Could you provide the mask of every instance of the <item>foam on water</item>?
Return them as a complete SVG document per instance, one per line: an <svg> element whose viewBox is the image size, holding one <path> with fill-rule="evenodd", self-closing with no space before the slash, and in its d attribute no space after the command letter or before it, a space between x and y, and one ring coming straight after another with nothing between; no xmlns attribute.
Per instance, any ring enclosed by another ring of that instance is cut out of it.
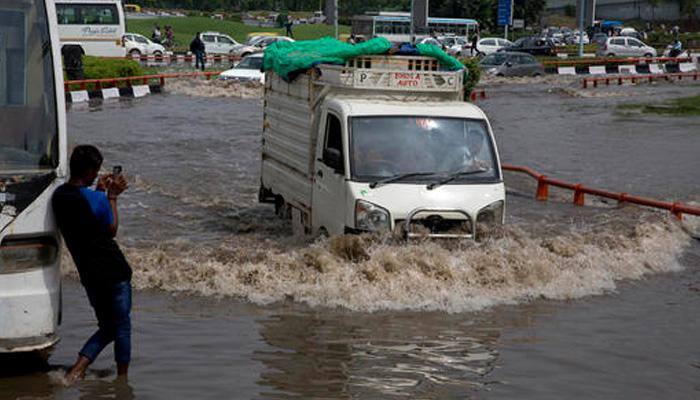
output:
<svg viewBox="0 0 700 400"><path fill-rule="evenodd" d="M263 88L262 84L252 83L247 83L243 84L229 81L223 81L215 79L211 80L191 79L175 79L167 81L165 88L166 91L189 96L204 97L233 98L262 98Z"/></svg>
<svg viewBox="0 0 700 400"><path fill-rule="evenodd" d="M678 256L692 240L680 225L664 216L653 215L633 224L609 223L602 225L572 226L562 232L547 234L535 233L527 225L509 225L502 234L479 243L469 241L454 243L428 241L403 244L390 239L365 236L341 236L310 243L291 239L268 238L259 233L235 235L212 246L191 245L182 241L165 242L156 247L138 248L130 247L124 249L134 269L133 285L138 289L153 288L176 292L188 292L208 296L232 296L259 304L292 301L315 307L335 307L364 312L384 310L438 310L450 312L474 311L500 304L511 304L538 298L557 299L573 299L615 290L617 280L638 279L648 274L679 270ZM75 274L72 265L65 263L67 273Z"/></svg>

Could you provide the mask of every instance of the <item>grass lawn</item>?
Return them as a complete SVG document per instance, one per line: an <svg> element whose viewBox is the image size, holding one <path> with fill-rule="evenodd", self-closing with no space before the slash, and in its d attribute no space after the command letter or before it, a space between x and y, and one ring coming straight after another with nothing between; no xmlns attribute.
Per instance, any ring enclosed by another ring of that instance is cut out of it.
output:
<svg viewBox="0 0 700 400"><path fill-rule="evenodd" d="M678 116L700 116L700 95L696 96L671 100L660 104L626 104L618 106L618 109L623 110L632 110L644 113L664 114Z"/></svg>
<svg viewBox="0 0 700 400"><path fill-rule="evenodd" d="M156 23L162 30L164 26L169 25L173 27L175 40L177 46L176 50L186 50L197 32L215 31L227 34L240 42L245 42L247 33L258 32L274 32L284 35L286 29L280 28L271 28L248 26L240 22L215 20L205 17L174 17L170 18L144 19L127 19L127 31L141 34L150 38L153 27ZM294 39L301 40L315 39L335 34L333 26L322 24L311 24L309 25L298 25L293 28ZM340 26L340 33L350 33L350 26Z"/></svg>

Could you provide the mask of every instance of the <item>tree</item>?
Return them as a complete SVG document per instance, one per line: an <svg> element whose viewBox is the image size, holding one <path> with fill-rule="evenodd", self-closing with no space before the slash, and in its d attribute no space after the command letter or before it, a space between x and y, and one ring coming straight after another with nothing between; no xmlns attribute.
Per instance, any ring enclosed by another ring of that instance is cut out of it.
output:
<svg viewBox="0 0 700 400"><path fill-rule="evenodd" d="M693 21L695 14L695 9L700 6L700 0L679 0L679 6L680 14L684 16L688 16L689 23Z"/></svg>
<svg viewBox="0 0 700 400"><path fill-rule="evenodd" d="M646 0L647 4L651 7L651 19L653 20L655 19L654 15L655 13L655 9L660 5L661 1L662 0Z"/></svg>

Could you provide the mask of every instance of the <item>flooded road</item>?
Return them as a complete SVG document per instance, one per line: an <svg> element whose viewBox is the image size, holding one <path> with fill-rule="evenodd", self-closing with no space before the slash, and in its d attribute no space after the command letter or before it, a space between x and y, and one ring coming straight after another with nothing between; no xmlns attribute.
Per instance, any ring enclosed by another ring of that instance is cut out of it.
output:
<svg viewBox="0 0 700 400"><path fill-rule="evenodd" d="M70 110L68 117L71 142L95 144L104 151L106 170L119 163L133 182L123 201L120 240L134 268L134 358L129 385L114 383L111 349L102 354L84 382L64 389L58 379L94 326L92 312L68 262L65 269L63 339L52 356L48 371L0 378L0 398L141 398L528 398L696 398L700 396L700 352L697 341L700 294L700 245L666 215L633 207L616 208L603 204L580 209L568 205L570 193L553 195L562 202L539 203L532 200L532 183L509 174L508 225L505 234L487 242L446 247L435 243L404 245L364 238L314 242L290 237L290 227L275 217L271 206L257 204L261 110L260 100L209 98L170 94ZM492 121L503 162L531 166L549 175L604 188L671 200L700 201L699 119L622 115L615 111L616 104L697 94L698 86L643 86L596 92L598 97L577 96L575 87L556 88L545 83L489 87L489 100L479 103ZM698 230L699 222L689 219L685 226Z"/></svg>

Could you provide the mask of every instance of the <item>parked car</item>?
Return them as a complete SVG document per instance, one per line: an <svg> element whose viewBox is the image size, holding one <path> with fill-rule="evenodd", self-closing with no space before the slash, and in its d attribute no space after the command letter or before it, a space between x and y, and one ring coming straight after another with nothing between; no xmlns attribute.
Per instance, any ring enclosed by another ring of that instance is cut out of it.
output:
<svg viewBox="0 0 700 400"><path fill-rule="evenodd" d="M264 49L264 48L273 43L285 41L288 42L294 42L294 39L286 36L263 36L251 42L251 46L256 46Z"/></svg>
<svg viewBox="0 0 700 400"><path fill-rule="evenodd" d="M600 32L599 33L595 33L592 38L592 43L594 43L602 46L603 45L605 44L608 38L608 35L604 33Z"/></svg>
<svg viewBox="0 0 700 400"><path fill-rule="evenodd" d="M608 38L604 44L600 46L596 53L597 57L612 57L619 56L642 57L657 57L657 50L645 44L639 40L631 37L618 36L614 37Z"/></svg>
<svg viewBox="0 0 700 400"><path fill-rule="evenodd" d="M443 36L438 38L446 52L451 55L456 55L458 56L464 54L469 51L470 47L469 43L466 39L462 37L452 36Z"/></svg>
<svg viewBox="0 0 700 400"><path fill-rule="evenodd" d="M235 55L243 57L253 54L262 52L268 45L276 42L283 41L293 42L294 39L284 36L279 36L262 35L258 36L253 36L244 44L236 46L232 52Z"/></svg>
<svg viewBox="0 0 700 400"><path fill-rule="evenodd" d="M510 46L506 46L498 51L507 51L511 52L514 51L527 53L533 55L537 55L552 56L556 54L555 44L550 39L533 36L529 37L524 37L517 40Z"/></svg>
<svg viewBox="0 0 700 400"><path fill-rule="evenodd" d="M481 68L488 74L499 76L540 76L544 74L544 66L530 54L519 52L497 52L489 55L482 59L480 63Z"/></svg>
<svg viewBox="0 0 700 400"><path fill-rule="evenodd" d="M205 49L206 53L217 54L234 54L234 50L241 45L228 35L217 32L202 32L201 38L205 45Z"/></svg>
<svg viewBox="0 0 700 400"><path fill-rule="evenodd" d="M580 36L578 31L575 31L572 35L568 37L567 42L569 44L579 44L580 40ZM590 42L588 35L584 32L583 35L583 44L589 44Z"/></svg>
<svg viewBox="0 0 700 400"><path fill-rule="evenodd" d="M494 53L503 48L508 47L513 45L513 43L505 39L499 38L481 38L477 43L476 48L477 52L486 55Z"/></svg>
<svg viewBox="0 0 700 400"><path fill-rule="evenodd" d="M126 49L126 53L131 56L150 55L162 55L166 53L164 46L154 42L142 35L133 33L126 33L123 37L124 46Z"/></svg>
<svg viewBox="0 0 700 400"><path fill-rule="evenodd" d="M264 83L265 75L261 70L264 53L256 53L248 56L244 58L236 65L231 69L222 72L219 76L220 80L228 81L249 82L257 82Z"/></svg>

